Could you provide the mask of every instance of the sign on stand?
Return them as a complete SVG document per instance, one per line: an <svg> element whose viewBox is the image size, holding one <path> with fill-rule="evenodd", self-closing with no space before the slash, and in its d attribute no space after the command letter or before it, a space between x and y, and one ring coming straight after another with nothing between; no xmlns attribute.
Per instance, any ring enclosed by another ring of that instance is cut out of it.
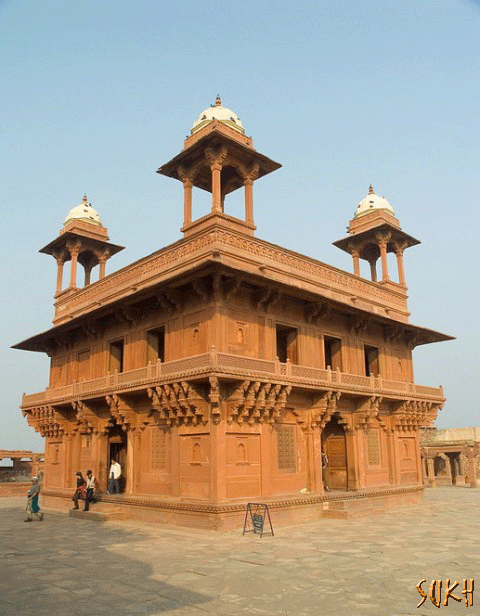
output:
<svg viewBox="0 0 480 616"><path fill-rule="evenodd" d="M265 526L267 519L270 529L268 532L268 526L266 532L274 536L273 527L271 521L268 505L267 504L253 503L248 503L246 511L243 531L243 535L247 532L252 532L258 534L262 537L265 531Z"/></svg>

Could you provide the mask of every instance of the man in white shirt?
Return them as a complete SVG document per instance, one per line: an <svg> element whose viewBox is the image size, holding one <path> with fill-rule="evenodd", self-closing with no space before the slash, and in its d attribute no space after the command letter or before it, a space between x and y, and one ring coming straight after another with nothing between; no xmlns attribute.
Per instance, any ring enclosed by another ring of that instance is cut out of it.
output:
<svg viewBox="0 0 480 616"><path fill-rule="evenodd" d="M121 467L119 463L112 458L109 473L109 480L107 494L112 493L120 493L120 487Z"/></svg>

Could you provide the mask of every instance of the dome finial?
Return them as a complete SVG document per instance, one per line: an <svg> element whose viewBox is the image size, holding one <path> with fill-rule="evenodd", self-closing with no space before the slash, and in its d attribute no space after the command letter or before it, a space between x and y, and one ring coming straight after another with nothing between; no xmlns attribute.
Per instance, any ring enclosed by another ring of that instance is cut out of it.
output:
<svg viewBox="0 0 480 616"><path fill-rule="evenodd" d="M87 204L88 200L87 196L85 193L82 200L84 204Z"/></svg>
<svg viewBox="0 0 480 616"><path fill-rule="evenodd" d="M369 194L375 194L375 192L373 188L372 184L370 184L369 189Z"/></svg>
<svg viewBox="0 0 480 616"><path fill-rule="evenodd" d="M219 94L218 93L215 101L215 106L221 106L222 104L221 99Z"/></svg>

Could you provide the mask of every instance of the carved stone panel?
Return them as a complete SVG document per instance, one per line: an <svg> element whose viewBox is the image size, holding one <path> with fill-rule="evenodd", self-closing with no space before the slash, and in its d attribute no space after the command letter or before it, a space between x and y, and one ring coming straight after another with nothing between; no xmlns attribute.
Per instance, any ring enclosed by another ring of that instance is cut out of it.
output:
<svg viewBox="0 0 480 616"><path fill-rule="evenodd" d="M154 471L162 470L166 469L167 455L167 451L166 434L156 426L151 427L151 470Z"/></svg>
<svg viewBox="0 0 480 616"><path fill-rule="evenodd" d="M278 468L279 472L296 472L295 426L278 425L276 430L277 436L277 454Z"/></svg>
<svg viewBox="0 0 480 616"><path fill-rule="evenodd" d="M380 436L378 430L370 429L366 434L367 449L368 463L369 466L378 466L381 464L380 451Z"/></svg>

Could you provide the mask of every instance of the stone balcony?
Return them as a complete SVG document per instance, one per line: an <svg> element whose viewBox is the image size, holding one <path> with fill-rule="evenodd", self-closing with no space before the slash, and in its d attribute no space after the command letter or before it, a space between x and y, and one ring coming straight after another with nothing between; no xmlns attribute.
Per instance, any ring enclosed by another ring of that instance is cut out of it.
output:
<svg viewBox="0 0 480 616"><path fill-rule="evenodd" d="M369 396L374 395L391 399L424 401L441 405L444 401L443 388L428 387L411 383L384 379L380 376L363 376L293 364L289 362L285 363L223 353L212 350L210 352L164 363L159 362L126 372L110 374L91 380L78 382L58 388L48 388L42 392L31 394L24 394L22 398L22 409L26 410L30 408L47 405L61 404L73 400L87 400L114 393L125 393L164 383L187 380L201 380L213 376L226 379L237 380L251 379L261 381L271 381L309 390L333 390L348 394Z"/></svg>

